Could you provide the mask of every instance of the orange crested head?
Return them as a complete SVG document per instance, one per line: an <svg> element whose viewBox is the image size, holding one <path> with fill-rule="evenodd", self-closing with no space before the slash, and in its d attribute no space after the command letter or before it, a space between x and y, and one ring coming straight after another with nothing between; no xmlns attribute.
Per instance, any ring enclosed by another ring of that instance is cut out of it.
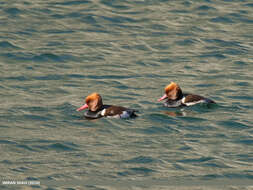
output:
<svg viewBox="0 0 253 190"><path fill-rule="evenodd" d="M174 83L176 82L171 82L170 84L166 86L164 90L165 92L165 93L162 97L157 100L160 101L161 101L165 99L172 100L176 100L182 97L183 95L182 91L178 84Z"/></svg>
<svg viewBox="0 0 253 190"><path fill-rule="evenodd" d="M85 100L86 104L85 104L79 108L78 107L77 111L81 111L81 110L89 108L90 111L96 111L100 109L103 105L102 98L98 93L93 93L89 95L88 95Z"/></svg>
<svg viewBox="0 0 253 190"><path fill-rule="evenodd" d="M171 91L175 90L180 89L179 85L174 82L171 82L170 84L166 86L164 90L166 94Z"/></svg>
<svg viewBox="0 0 253 190"><path fill-rule="evenodd" d="M94 92L96 93L93 93L87 96L85 100L86 103L88 104L88 103L93 101L96 100L101 100L102 102L102 98L98 93Z"/></svg>

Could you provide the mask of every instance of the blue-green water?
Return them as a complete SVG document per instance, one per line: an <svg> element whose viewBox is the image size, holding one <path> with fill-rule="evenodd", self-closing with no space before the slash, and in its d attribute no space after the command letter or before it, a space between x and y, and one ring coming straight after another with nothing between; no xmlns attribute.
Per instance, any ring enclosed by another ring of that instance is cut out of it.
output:
<svg viewBox="0 0 253 190"><path fill-rule="evenodd" d="M40 185L0 185L0 189L109 189L176 189L202 189L213 189L238 188L253 185L253 152L253 25L253 3L249 0L164 1L134 0L115 1L97 0L92 1L78 0L7 0L0 0L0 7L0 151L0 174L1 182L8 180L21 181L39 181ZM106 104L114 104L139 109L139 117L133 120L102 119L94 121L84 120L81 113L75 111L84 101L84 97L93 92L100 92ZM202 105L183 109L165 109L157 100L163 93L163 88L172 81L179 83L183 91L195 93L214 99L218 104L210 108Z"/></svg>

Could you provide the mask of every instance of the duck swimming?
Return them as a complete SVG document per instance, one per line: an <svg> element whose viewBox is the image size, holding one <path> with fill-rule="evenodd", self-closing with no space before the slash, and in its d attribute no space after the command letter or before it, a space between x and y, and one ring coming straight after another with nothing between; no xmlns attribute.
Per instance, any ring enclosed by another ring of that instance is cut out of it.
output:
<svg viewBox="0 0 253 190"><path fill-rule="evenodd" d="M167 86L165 88L165 93L162 97L158 99L159 102L166 99L166 101L164 104L164 106L169 107L174 107L187 106L191 106L200 103L207 103L205 104L215 103L213 100L206 98L202 96L188 93L183 93L181 89L177 83L172 82Z"/></svg>
<svg viewBox="0 0 253 190"><path fill-rule="evenodd" d="M91 119L95 119L103 117L123 118L132 118L138 116L134 113L138 111L136 110L127 108L119 106L109 105L104 105L102 99L102 97L97 93L93 93L89 95L88 95L85 100L86 104L85 104L76 110L78 111L82 111L80 110L89 109L84 114L85 117Z"/></svg>

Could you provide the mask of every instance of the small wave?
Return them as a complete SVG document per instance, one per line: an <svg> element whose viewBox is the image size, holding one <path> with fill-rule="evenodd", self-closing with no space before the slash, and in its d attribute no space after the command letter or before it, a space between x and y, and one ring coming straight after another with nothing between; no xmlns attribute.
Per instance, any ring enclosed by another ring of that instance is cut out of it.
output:
<svg viewBox="0 0 253 190"><path fill-rule="evenodd" d="M13 16L15 16L21 13L22 11L20 9L16 8L8 8L4 10L7 14L9 14Z"/></svg>
<svg viewBox="0 0 253 190"><path fill-rule="evenodd" d="M155 162L155 160L151 157L140 156L127 160L122 161L125 163L138 163L145 164Z"/></svg>
<svg viewBox="0 0 253 190"><path fill-rule="evenodd" d="M206 38L208 39L204 39L202 40L208 43L214 44L219 46L230 47L241 47L240 44L240 42L238 41L227 41L215 38Z"/></svg>
<svg viewBox="0 0 253 190"><path fill-rule="evenodd" d="M195 43L195 40L191 39L184 39L186 40L182 40L176 41L176 44L182 46L186 46L191 45Z"/></svg>
<svg viewBox="0 0 253 190"><path fill-rule="evenodd" d="M21 49L19 47L14 45L11 43L7 41L1 41L0 44L0 49L4 50L8 50L15 49L16 50L17 49Z"/></svg>
<svg viewBox="0 0 253 190"><path fill-rule="evenodd" d="M216 51L215 51L208 53L204 53L198 56L198 57L202 58L206 58L213 57L219 59L224 59L227 57L225 55L220 52Z"/></svg>
<svg viewBox="0 0 253 190"><path fill-rule="evenodd" d="M253 7L253 3L248 3L243 6L252 7Z"/></svg>
<svg viewBox="0 0 253 190"><path fill-rule="evenodd" d="M207 162L214 159L213 157L200 157L202 158L190 159L186 159L178 160L178 162L185 163L198 163Z"/></svg>
<svg viewBox="0 0 253 190"><path fill-rule="evenodd" d="M236 121L225 120L227 121L222 121L218 122L219 125L227 128L235 130L235 129L239 130L248 129L252 128L248 125L246 125L240 122Z"/></svg>
<svg viewBox="0 0 253 190"><path fill-rule="evenodd" d="M118 172L118 175L121 176L137 175L140 175L147 176L154 172L155 172L155 170L144 167L136 167L132 168L129 168L129 170L121 172Z"/></svg>
<svg viewBox="0 0 253 190"><path fill-rule="evenodd" d="M212 22L216 23L231 24L235 22L231 19L227 17L218 16L220 17L216 17L209 20Z"/></svg>
<svg viewBox="0 0 253 190"><path fill-rule="evenodd" d="M30 169L27 167L17 167L19 168L10 169L15 172L19 172L23 173L28 170Z"/></svg>
<svg viewBox="0 0 253 190"><path fill-rule="evenodd" d="M28 145L22 144L17 144L16 146L17 148L21 148L29 151L36 152L38 151L32 147Z"/></svg>
<svg viewBox="0 0 253 190"><path fill-rule="evenodd" d="M14 81L28 81L29 79L27 77L23 76L16 76L14 77L9 77L1 78L1 80Z"/></svg>
<svg viewBox="0 0 253 190"><path fill-rule="evenodd" d="M197 6L196 10L203 11L216 10L214 7L208 6L206 5L202 5L198 7Z"/></svg>
<svg viewBox="0 0 253 190"><path fill-rule="evenodd" d="M237 140L236 143L238 143L246 145L253 145L253 140L251 139L245 139L241 140Z"/></svg>
<svg viewBox="0 0 253 190"><path fill-rule="evenodd" d="M30 114L28 115L23 115L23 118L26 119L36 121L47 121L51 119L48 117L43 116L39 115Z"/></svg>
<svg viewBox="0 0 253 190"><path fill-rule="evenodd" d="M80 6L81 5L90 3L90 1L86 0L67 0L69 1L59 2L55 2L53 3L51 2L47 4L54 5L58 5L67 6L71 6L75 5Z"/></svg>
<svg viewBox="0 0 253 190"><path fill-rule="evenodd" d="M36 55L32 57L32 60L35 61L39 62L52 61L59 62L63 61L60 56L50 53L43 53L45 54Z"/></svg>
<svg viewBox="0 0 253 190"><path fill-rule="evenodd" d="M139 133L150 134L150 135L161 134L168 134L174 132L172 133L177 132L179 132L175 129L172 129L174 128L168 126L164 127L152 126L153 127L149 127L142 129L138 129Z"/></svg>
<svg viewBox="0 0 253 190"><path fill-rule="evenodd" d="M17 143L12 141L6 140L0 140L0 144L17 144Z"/></svg>
<svg viewBox="0 0 253 190"><path fill-rule="evenodd" d="M74 151L78 150L77 148L78 146L72 143L67 143L55 142L57 143L52 143L44 145L38 144L40 145L34 145L33 148L40 149L40 150L55 151Z"/></svg>
<svg viewBox="0 0 253 190"><path fill-rule="evenodd" d="M36 80L43 80L41 81L48 80L62 80L66 78L64 75L54 74L55 75L48 74L50 75L42 76L37 76L33 78Z"/></svg>

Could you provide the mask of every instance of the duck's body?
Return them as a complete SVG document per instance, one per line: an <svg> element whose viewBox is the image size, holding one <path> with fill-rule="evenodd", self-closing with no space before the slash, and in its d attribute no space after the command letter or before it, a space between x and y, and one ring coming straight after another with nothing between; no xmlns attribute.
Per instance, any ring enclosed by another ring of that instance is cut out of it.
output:
<svg viewBox="0 0 253 190"><path fill-rule="evenodd" d="M89 110L84 113L84 115L86 118L93 119L97 119L102 117L121 118L132 118L138 116L135 114L136 110L134 110L118 106L108 105L103 105L103 106L100 110L94 111Z"/></svg>
<svg viewBox="0 0 253 190"><path fill-rule="evenodd" d="M134 113L138 111L136 110L135 110L119 106L109 105L107 105L107 108L103 109L101 113L102 116L106 117L123 118L132 118L138 116Z"/></svg>
<svg viewBox="0 0 253 190"><path fill-rule="evenodd" d="M89 110L84 113L84 116L89 119L97 119L103 117L123 118L132 118L138 116L134 113L138 111L136 110L135 110L119 106L109 105L103 105L102 99L100 95L96 93L94 93L86 97L86 104L77 109L77 111L80 111L84 109L89 108Z"/></svg>
<svg viewBox="0 0 253 190"><path fill-rule="evenodd" d="M192 94L183 94L183 97L181 99L177 100L167 100L164 104L164 106L169 107L175 107L186 106L190 106L201 103L205 103L207 104L212 103L216 103L212 100L198 95Z"/></svg>
<svg viewBox="0 0 253 190"><path fill-rule="evenodd" d="M186 106L190 106L201 103L207 103L205 104L215 103L213 100L206 98L202 96L193 94L183 93L181 89L176 83L173 82L165 88L165 94L157 101L161 101L165 99L166 99L166 103L165 101L164 106L169 107L175 107Z"/></svg>

